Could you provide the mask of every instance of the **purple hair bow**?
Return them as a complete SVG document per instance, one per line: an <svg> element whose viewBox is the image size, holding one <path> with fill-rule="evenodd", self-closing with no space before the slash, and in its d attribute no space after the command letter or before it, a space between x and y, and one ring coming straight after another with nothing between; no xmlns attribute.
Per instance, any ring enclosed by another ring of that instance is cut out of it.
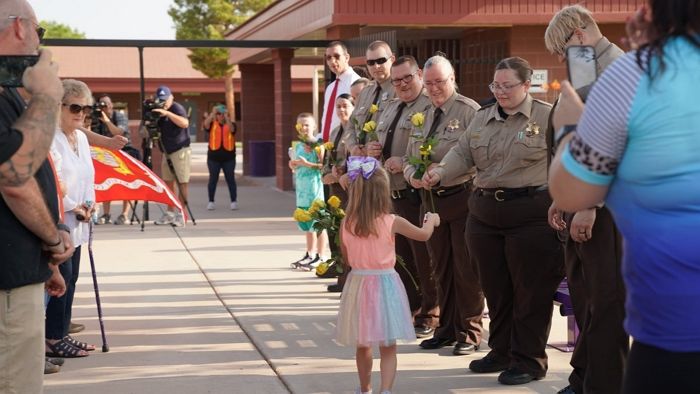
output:
<svg viewBox="0 0 700 394"><path fill-rule="evenodd" d="M352 182L361 174L365 179L369 179L373 175L377 168L381 165L379 161L374 158L370 157L358 156L350 156L347 160L347 170L348 176Z"/></svg>

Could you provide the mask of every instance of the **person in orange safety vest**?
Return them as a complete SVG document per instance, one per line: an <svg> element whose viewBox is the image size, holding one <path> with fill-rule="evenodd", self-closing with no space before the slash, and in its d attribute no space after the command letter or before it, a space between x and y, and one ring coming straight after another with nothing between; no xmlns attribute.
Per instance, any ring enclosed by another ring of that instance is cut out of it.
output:
<svg viewBox="0 0 700 394"><path fill-rule="evenodd" d="M215 194L220 172L223 170L225 179L229 188L230 202L230 210L238 210L237 199L237 187L235 178L236 154L235 143L236 125L232 122L224 105L216 105L205 119L203 125L205 130L208 134L208 140L207 165L209 171L208 194L209 201L207 207L208 210L215 210Z"/></svg>

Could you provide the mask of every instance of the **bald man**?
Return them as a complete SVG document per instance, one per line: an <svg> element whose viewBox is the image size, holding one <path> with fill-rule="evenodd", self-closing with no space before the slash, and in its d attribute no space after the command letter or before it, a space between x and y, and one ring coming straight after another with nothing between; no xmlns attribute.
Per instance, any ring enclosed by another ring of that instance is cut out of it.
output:
<svg viewBox="0 0 700 394"><path fill-rule="evenodd" d="M44 286L51 295L60 296L65 290L65 284L56 265L66 260L74 251L67 228L59 223L59 202L54 172L47 156L56 128L63 90L49 51L43 50L36 65L28 68L23 75L24 93L32 98L27 104L15 88L0 87L0 209L0 329L0 393L41 393L43 384L44 350ZM3 0L0 4L0 56L13 55L37 55L43 32L31 7L25 0Z"/></svg>

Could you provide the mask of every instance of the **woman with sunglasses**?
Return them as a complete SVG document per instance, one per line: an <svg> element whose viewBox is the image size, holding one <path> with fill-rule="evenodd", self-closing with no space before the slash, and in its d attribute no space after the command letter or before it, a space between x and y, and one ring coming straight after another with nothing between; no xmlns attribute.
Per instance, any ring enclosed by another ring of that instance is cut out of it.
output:
<svg viewBox="0 0 700 394"><path fill-rule="evenodd" d="M491 350L483 359L471 361L469 369L477 373L490 373L503 371L498 378L500 383L510 385L523 384L546 377L547 357L545 349L551 323L554 293L563 277L563 251L554 231L547 223L547 213L551 201L547 189L547 150L545 137L551 105L532 98L529 93L532 70L528 62L518 56L501 60L496 67L493 82L488 86L498 101L479 110L456 145L442 160L438 167L428 172L424 179L428 184L446 183L476 167L475 189L470 198L466 233L468 248L478 267L481 284L487 300L491 317L489 344Z"/></svg>
<svg viewBox="0 0 700 394"><path fill-rule="evenodd" d="M91 112L92 96L87 84L76 80L68 79L63 81L64 94L61 107L59 128L56 132L51 150L60 156L61 167L59 180L64 188L62 201L64 222L70 229L72 241L75 246L75 253L58 267L66 283L66 292L62 297L50 297L46 312L46 351L48 356L70 358L87 356L89 350L95 350L94 346L73 339L68 333L72 312L72 306L79 270L81 251L81 245L88 242L89 234L88 222L94 209L94 171L87 137L81 130L86 115Z"/></svg>

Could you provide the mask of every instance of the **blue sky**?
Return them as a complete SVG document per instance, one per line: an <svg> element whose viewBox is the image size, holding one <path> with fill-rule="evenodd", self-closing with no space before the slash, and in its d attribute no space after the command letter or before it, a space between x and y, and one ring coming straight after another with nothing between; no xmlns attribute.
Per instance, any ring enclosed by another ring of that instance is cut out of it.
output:
<svg viewBox="0 0 700 394"><path fill-rule="evenodd" d="M175 30L171 19L166 13L173 0L116 0L112 1L98 0L28 0L34 9L39 20L51 20L68 25L86 34L86 38L99 39L175 39Z"/></svg>

